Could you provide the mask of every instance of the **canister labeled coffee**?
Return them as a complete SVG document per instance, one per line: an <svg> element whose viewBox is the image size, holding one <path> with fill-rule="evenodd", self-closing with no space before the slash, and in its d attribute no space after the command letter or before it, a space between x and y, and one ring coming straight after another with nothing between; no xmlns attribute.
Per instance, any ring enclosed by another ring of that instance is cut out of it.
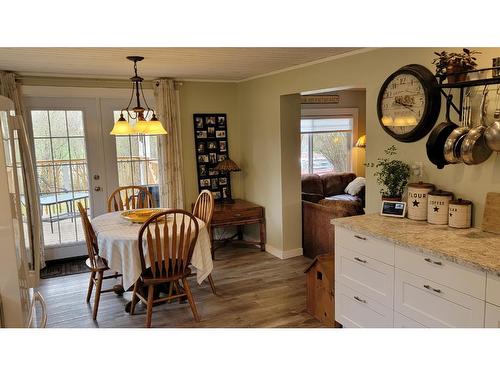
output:
<svg viewBox="0 0 500 375"><path fill-rule="evenodd" d="M436 190L429 193L428 194L427 219L428 223L433 224L444 225L448 224L449 210L449 201L453 199L453 194L454 193L440 190Z"/></svg>
<svg viewBox="0 0 500 375"><path fill-rule="evenodd" d="M448 226L455 228L471 228L472 202L467 200L457 199L459 200L451 200L449 203L449 219Z"/></svg>
<svg viewBox="0 0 500 375"><path fill-rule="evenodd" d="M419 220L423 221L427 220L428 193L434 190L434 185L429 183L419 182L417 183L412 183L408 184L407 206L408 218L414 220Z"/></svg>

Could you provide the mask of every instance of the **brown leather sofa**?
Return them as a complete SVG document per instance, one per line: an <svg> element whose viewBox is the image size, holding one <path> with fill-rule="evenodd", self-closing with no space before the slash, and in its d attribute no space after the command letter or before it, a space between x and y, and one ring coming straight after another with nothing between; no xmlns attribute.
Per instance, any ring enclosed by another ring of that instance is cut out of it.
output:
<svg viewBox="0 0 500 375"><path fill-rule="evenodd" d="M344 191L347 185L357 177L354 173L329 173L324 175L308 174L302 176L302 235L303 254L309 258L313 258L321 254L327 253L334 254L334 232L333 227L330 222L332 218L344 217L364 214L364 204L365 188L362 188L358 195L354 196L345 193Z"/></svg>

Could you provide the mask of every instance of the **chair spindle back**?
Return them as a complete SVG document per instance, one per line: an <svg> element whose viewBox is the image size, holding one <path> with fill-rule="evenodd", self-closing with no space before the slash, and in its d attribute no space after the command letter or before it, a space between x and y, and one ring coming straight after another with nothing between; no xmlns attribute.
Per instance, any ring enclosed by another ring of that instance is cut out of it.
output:
<svg viewBox="0 0 500 375"><path fill-rule="evenodd" d="M194 206L193 211L193 215L198 218L202 220L206 223L207 230L210 230L210 225L212 218L215 204L213 194L208 190L202 190L197 199Z"/></svg>
<svg viewBox="0 0 500 375"><path fill-rule="evenodd" d="M86 242L88 253L88 255L92 268L97 268L97 258L99 257L99 253L97 243L97 238L92 226L88 217L87 212L79 201L77 204L80 214Z"/></svg>
<svg viewBox="0 0 500 375"><path fill-rule="evenodd" d="M118 188L111 194L108 200L108 212L121 211L142 208L153 208L153 199L152 195L146 187L142 186L133 186L131 185Z"/></svg>

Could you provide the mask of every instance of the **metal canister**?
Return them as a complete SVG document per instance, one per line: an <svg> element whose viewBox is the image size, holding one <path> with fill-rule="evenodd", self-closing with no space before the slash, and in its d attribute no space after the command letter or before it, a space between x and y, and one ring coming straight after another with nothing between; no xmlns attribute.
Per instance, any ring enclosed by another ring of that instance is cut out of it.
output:
<svg viewBox="0 0 500 375"><path fill-rule="evenodd" d="M500 75L500 57L496 57L492 59L492 67L498 69L493 69L492 72L492 77L499 77Z"/></svg>
<svg viewBox="0 0 500 375"><path fill-rule="evenodd" d="M455 228L471 228L472 205L471 201L466 200L460 199L454 200L449 201L449 217L448 226Z"/></svg>
<svg viewBox="0 0 500 375"><path fill-rule="evenodd" d="M453 198L453 194L454 193L440 190L436 190L428 193L427 221L427 222L431 224L446 225L448 222L449 212L449 203Z"/></svg>
<svg viewBox="0 0 500 375"><path fill-rule="evenodd" d="M408 184L407 205L408 218L414 220L419 220L423 221L427 220L427 215L428 193L434 190L434 185L429 183L420 182L416 183L412 183Z"/></svg>

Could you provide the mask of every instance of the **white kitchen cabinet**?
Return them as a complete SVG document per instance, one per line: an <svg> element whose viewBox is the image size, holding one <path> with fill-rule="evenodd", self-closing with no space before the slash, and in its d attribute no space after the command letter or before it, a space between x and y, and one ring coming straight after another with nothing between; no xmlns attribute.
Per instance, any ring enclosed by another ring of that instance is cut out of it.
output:
<svg viewBox="0 0 500 375"><path fill-rule="evenodd" d="M431 281L436 282L483 300L485 296L486 278L486 272L480 271L467 267L462 266L435 256L428 255L409 249L400 246L396 246L395 257L395 267L425 278ZM498 287L500 292L500 285Z"/></svg>
<svg viewBox="0 0 500 375"><path fill-rule="evenodd" d="M378 302L392 309L393 307L394 267L385 263L369 257L359 252L347 249L341 246L336 246L335 277L336 281L348 287L358 291Z"/></svg>
<svg viewBox="0 0 500 375"><path fill-rule="evenodd" d="M394 245L387 241L382 240L360 233L337 227L335 229L335 244L347 249L356 251L373 259L375 259L390 265L394 265Z"/></svg>
<svg viewBox="0 0 500 375"><path fill-rule="evenodd" d="M488 328L500 328L500 307L497 306L489 303L486 303L485 323L485 327Z"/></svg>
<svg viewBox="0 0 500 375"><path fill-rule="evenodd" d="M425 328L425 326L401 314L396 311L394 311L394 328Z"/></svg>
<svg viewBox="0 0 500 375"><path fill-rule="evenodd" d="M385 306L365 295L353 289L347 287L342 284L336 284L335 297L335 313L336 321L340 323L347 328L386 328L393 327L393 309Z"/></svg>
<svg viewBox="0 0 500 375"><path fill-rule="evenodd" d="M446 286L410 273L402 270L396 269L395 274L395 290L394 309L398 312L428 327L483 327L484 323L485 301L481 300L455 290Z"/></svg>
<svg viewBox="0 0 500 375"><path fill-rule="evenodd" d="M486 301L495 305L500 306L500 278L498 274L489 272L488 271L487 276L486 297Z"/></svg>

